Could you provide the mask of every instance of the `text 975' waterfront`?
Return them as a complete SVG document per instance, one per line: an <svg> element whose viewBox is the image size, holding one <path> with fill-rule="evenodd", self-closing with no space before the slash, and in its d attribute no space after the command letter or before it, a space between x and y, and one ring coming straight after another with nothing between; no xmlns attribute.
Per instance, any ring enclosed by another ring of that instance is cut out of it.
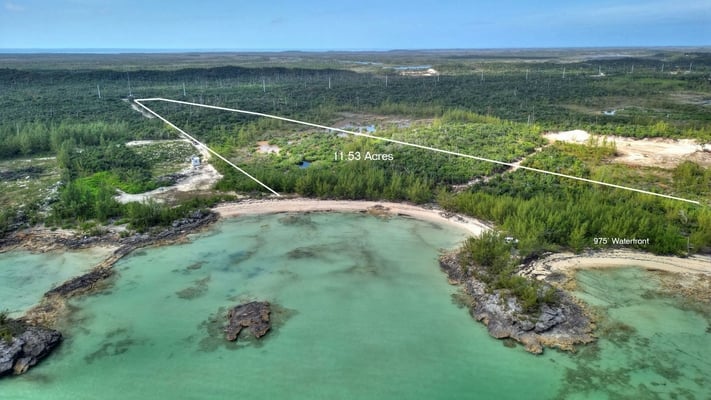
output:
<svg viewBox="0 0 711 400"><path fill-rule="evenodd" d="M650 238L624 238L614 237L610 238L606 237L594 237L593 241L595 245L606 245L610 243L614 245L650 245Z"/></svg>

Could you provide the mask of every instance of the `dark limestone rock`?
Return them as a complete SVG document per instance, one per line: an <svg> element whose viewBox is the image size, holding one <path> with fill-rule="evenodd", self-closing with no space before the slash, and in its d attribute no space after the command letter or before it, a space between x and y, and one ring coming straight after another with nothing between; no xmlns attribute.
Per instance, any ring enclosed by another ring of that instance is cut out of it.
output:
<svg viewBox="0 0 711 400"><path fill-rule="evenodd" d="M535 332L538 333L544 332L559 324L565 320L564 316L562 314L562 310L558 308L556 309L552 308L548 305L544 305L541 310L541 314L535 326Z"/></svg>
<svg viewBox="0 0 711 400"><path fill-rule="evenodd" d="M24 373L53 351L61 342L62 336L59 331L33 326L26 326L23 332L12 338L12 341L8 343L0 339L0 376L11 374L18 375Z"/></svg>
<svg viewBox="0 0 711 400"><path fill-rule="evenodd" d="M22 351L23 342L17 338L13 338L11 342L7 342L3 340L0 340L0 376L1 376L12 370L16 360L19 358Z"/></svg>
<svg viewBox="0 0 711 400"><path fill-rule="evenodd" d="M229 322L225 329L225 338L229 341L236 341L243 328L249 328L250 332L258 339L265 335L271 327L270 318L270 304L267 302L256 302L256 301L239 305L229 310L228 317Z"/></svg>
<svg viewBox="0 0 711 400"><path fill-rule="evenodd" d="M503 290L491 290L481 281L476 278L470 267L464 268L456 255L445 255L440 260L440 265L443 271L447 273L450 283L460 284L467 296L471 297L470 315L487 326L490 335L498 339L510 338L523 344L527 351L536 354L543 353L543 346L559 348L565 350L573 350L575 344L588 343L595 339L591 334L593 325L590 319L570 295L560 290L557 291L558 301L553 305L544 305L532 313L524 311L514 296Z"/></svg>
<svg viewBox="0 0 711 400"><path fill-rule="evenodd" d="M45 295L56 294L66 297L70 297L75 294L93 288L98 283L113 275L114 272L112 268L98 268L87 273L69 280L59 286L48 291Z"/></svg>

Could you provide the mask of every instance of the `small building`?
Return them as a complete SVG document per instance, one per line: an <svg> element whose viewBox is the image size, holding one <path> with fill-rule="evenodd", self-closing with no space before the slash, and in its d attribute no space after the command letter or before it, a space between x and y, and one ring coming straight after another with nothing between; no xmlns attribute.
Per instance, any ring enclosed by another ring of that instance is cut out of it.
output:
<svg viewBox="0 0 711 400"><path fill-rule="evenodd" d="M200 157L193 155L190 160L191 162L192 167L195 168L199 167L201 164L201 162Z"/></svg>

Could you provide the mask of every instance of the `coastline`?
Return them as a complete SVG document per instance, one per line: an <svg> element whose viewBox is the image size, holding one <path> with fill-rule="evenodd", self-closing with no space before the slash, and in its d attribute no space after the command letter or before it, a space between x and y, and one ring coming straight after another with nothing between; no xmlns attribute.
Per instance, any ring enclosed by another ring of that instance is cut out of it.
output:
<svg viewBox="0 0 711 400"><path fill-rule="evenodd" d="M376 215L389 215L406 217L454 226L467 231L471 234L477 236L493 227L485 222L473 218L447 212L437 208L428 208L402 203L349 200L324 200L301 198L294 198L281 200L246 200L239 202L222 204L212 208L212 211L218 213L221 218L232 218L244 215L275 214L279 213L334 212L351 212L368 213Z"/></svg>
<svg viewBox="0 0 711 400"><path fill-rule="evenodd" d="M568 252L556 253L532 262L526 269L533 277L546 276L552 273L562 273L569 272L579 269L604 268L616 268L626 266L631 266L674 273L683 273L711 275L711 257L697 255L686 258L670 256L661 256L634 250L615 249L611 250L593 251L582 254L576 254Z"/></svg>
<svg viewBox="0 0 711 400"><path fill-rule="evenodd" d="M246 215L273 214L295 212L366 212L378 215L393 215L407 217L456 226L469 232L474 235L478 235L487 230L493 229L492 225L477 219L447 212L437 208L429 208L403 203L349 200L323 200L303 198L292 198L290 199L247 200L231 203L224 203L211 209L223 218L230 218ZM582 254L567 252L555 253L530 263L527 269L532 271L534 275L547 275L553 272L564 272L577 269L596 268L610 268L632 266L675 273L690 273L711 275L711 256L694 256L686 258L671 256L661 256L634 250L614 249L589 251Z"/></svg>
<svg viewBox="0 0 711 400"><path fill-rule="evenodd" d="M33 228L17 233L0 245L0 252L16 249L45 252L66 249L82 249L107 255L104 259L85 274L68 280L45 293L41 301L20 318L31 329L53 328L67 312L67 299L101 290L109 285L114 263L134 250L142 247L168 245L185 240L187 235L203 230L217 220L253 215L288 213L332 212L352 212L384 217L400 217L417 219L456 228L475 236L492 229L492 225L477 219L447 212L435 206L426 207L403 203L344 200L324 200L301 198L273 199L249 199L236 202L219 204L206 213L200 212L177 221L162 231L122 238L114 234L101 237L80 237L75 232L63 230L50 230L43 227ZM440 266L448 275L452 284L460 284L483 308L470 310L473 317L487 325L491 335L498 338L509 337L520 342L532 353L541 353L544 347L557 347L564 350L573 350L576 344L592 342L593 325L585 311L565 293L566 302L556 308L546 307L536 323L518 321L510 312L498 311L493 306L498 304L498 296L491 300L481 284L463 277L455 259L449 260L445 254L440 260ZM673 273L664 283L668 290L702 301L709 301L699 293L706 292L711 281L711 256L695 256L687 258L662 256L624 249L615 250L590 251L579 255L568 252L552 254L524 265L517 273L521 275L555 284L557 275L564 275L571 281L576 269L609 268L632 266ZM554 285L566 292L566 285Z"/></svg>

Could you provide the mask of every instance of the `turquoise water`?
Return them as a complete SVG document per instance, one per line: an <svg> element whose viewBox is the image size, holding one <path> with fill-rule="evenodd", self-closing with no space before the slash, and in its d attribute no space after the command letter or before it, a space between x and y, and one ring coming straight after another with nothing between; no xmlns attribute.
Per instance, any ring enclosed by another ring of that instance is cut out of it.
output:
<svg viewBox="0 0 711 400"><path fill-rule="evenodd" d="M70 252L61 252L33 253L25 251L12 251L0 254L0 310L8 310L12 316L19 316L38 303L44 293L55 286L75 276L80 275L90 269L108 254L108 250L100 248Z"/></svg>
<svg viewBox="0 0 711 400"><path fill-rule="evenodd" d="M465 234L425 222L403 219L384 220L358 214L313 214L251 217L225 221L208 233L194 236L191 243L139 251L116 264L119 273L111 290L73 301L74 311L64 330L69 338L56 353L25 376L0 381L0 399L221 399L225 398L300 399L465 399L670 398L705 398L703 388L708 387L709 365L702 359L709 348L708 319L699 311L680 308L678 301L657 296L653 288L620 291L621 279L607 271L586 271L580 274L581 294L609 314L609 337L573 355L548 350L543 356L534 356L493 339L452 299L455 291L437 265L438 249L455 247ZM273 330L260 342L240 338L236 344L225 344L220 331L226 308L248 300L267 300L273 304ZM649 310L674 317L674 329L650 321L641 304L649 299L654 302ZM627 341L619 332L631 332L613 322L620 319L635 327ZM664 372L664 363L670 363L679 373ZM623 274L646 272L624 269ZM619 300L605 294L612 289Z"/></svg>
<svg viewBox="0 0 711 400"><path fill-rule="evenodd" d="M620 269L578 271L577 278L580 289L577 295L600 312L603 317L599 325L600 340L595 345L586 347L577 357L577 366L566 373L566 398L625 399L711 399L711 304L689 304L680 298L660 294L659 276L639 268L618 268Z"/></svg>

